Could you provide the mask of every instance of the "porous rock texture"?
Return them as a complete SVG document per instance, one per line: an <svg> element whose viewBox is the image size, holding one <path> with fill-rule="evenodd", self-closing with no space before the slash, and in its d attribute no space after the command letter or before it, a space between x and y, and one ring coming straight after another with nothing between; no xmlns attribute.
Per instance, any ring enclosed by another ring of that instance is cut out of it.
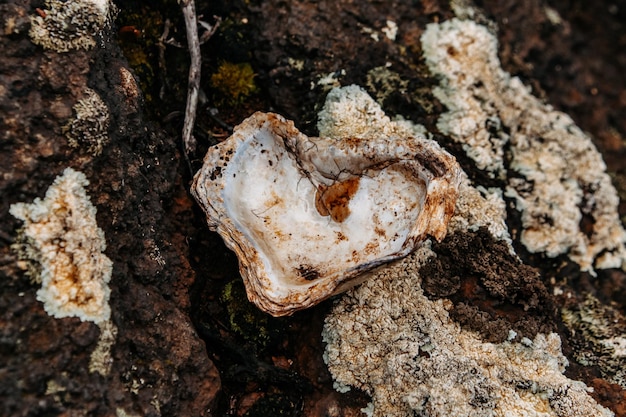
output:
<svg viewBox="0 0 626 417"><path fill-rule="evenodd" d="M201 33L220 16L223 25L202 46L202 89L208 99L200 103L195 132L200 152L189 157L192 170L178 151L187 84L187 50L173 45L185 43L185 29L177 2L91 0L70 2L85 8L63 8L69 1L9 0L0 4L0 284L0 415L240 415L360 416L384 398L353 388L344 394L336 391L323 357L322 329L330 309L382 299L382 287L398 288L424 302L389 325L393 330L424 323L420 317L439 317L444 330L436 341L464 341L465 350L453 344L436 352L424 345L415 361L400 357L390 362L390 367L424 362L423 381L440 392L428 375L438 363L427 358L448 358L464 370L476 365L475 392L455 392L459 407L489 407L496 391L511 394L511 404L543 398L551 410L598 409L590 398L620 416L626 415L626 392L622 384L626 274L619 269L603 269L598 260L612 251L598 252L592 246L594 202L603 196L577 182L583 236L573 233L561 254L553 258L542 250L532 253L520 238L525 227L516 199L509 189L517 175L510 162L512 138L504 142L503 169L498 174L479 168L455 135L438 130L438 120L451 109L433 93L445 77L427 65L421 40L428 24L448 22L456 16L477 22L498 38L497 51L503 69L532 90L528 105L548 104L570 116L601 152L619 196L620 217L626 216L626 98L625 9L617 1L601 0L591 7L580 2L512 1L335 1L196 1ZM216 234L211 233L187 192L192 173L199 168L205 149L230 135L230 128L257 111L279 112L309 136L317 136L318 113L332 87L353 85L364 87L399 127L429 135L456 156L467 174L446 241L424 248L419 263L420 289L402 277L380 281L337 301L331 300L287 318L273 319L248 303L237 269L237 260ZM9 214L10 204L43 198L49 186L68 166L83 173L89 182L85 192L97 210L96 222L107 240L105 254L112 262L110 320L99 325L74 317L57 319L48 315L36 295L41 285L31 281L12 246L23 223ZM212 86L209 80L225 62L252 68L254 78L226 80L234 86L256 84L250 95L234 102L224 85ZM486 358L500 361L511 357L511 366L498 369L521 380L519 386L481 382ZM398 391L417 393L400 402L418 407L421 394L405 371L398 373ZM544 380L517 367L522 357L545 368ZM377 315L395 317L402 306L382 300ZM581 394L568 406L571 396L541 390L549 386L563 386ZM594 258L587 273L582 271L576 249ZM404 339L383 346L416 347ZM387 329L378 326L369 336L380 339ZM103 110L98 118L90 119L91 109ZM48 36L50 29L71 31ZM348 321L354 328L368 323ZM595 389L591 393L575 380Z"/></svg>
<svg viewBox="0 0 626 417"><path fill-rule="evenodd" d="M183 224L178 226L171 205L162 204L185 192L179 172L175 140L143 118L134 78L123 80L127 65L115 43L100 41L111 38L94 32L88 50L82 48L59 52L36 45L28 33L40 19L36 7L51 20L62 5L80 6L79 2L47 2L57 6L48 8L36 1L0 3L3 29L0 38L3 59L0 65L0 133L3 148L0 154L0 210L2 214L0 282L0 415L6 416L31 415L207 415L220 388L219 375L190 321L187 288L194 278L187 259ZM40 264L39 270L60 263L42 278L49 291L76 289L76 285L102 285L100 295L94 287L93 298L79 288L74 301L84 304L65 312L67 297L57 293L42 297L41 283L31 282L12 247L20 227L27 227L23 235L32 243L37 242L43 253L29 260ZM101 140L96 146L75 124L71 129L78 135L76 143L70 143L65 133L79 112L85 126L98 126ZM96 93L109 113L81 112L80 101ZM58 275L74 271L75 285L51 287L60 283ZM29 205L36 198L42 199L56 177L60 177L44 201L51 204ZM10 205L25 202L12 210L21 220L8 214ZM90 303L102 310L78 311ZM52 25L51 30L76 27L66 24ZM38 300L57 303L54 309ZM74 17L92 16L87 11ZM83 268L91 264L92 272Z"/></svg>

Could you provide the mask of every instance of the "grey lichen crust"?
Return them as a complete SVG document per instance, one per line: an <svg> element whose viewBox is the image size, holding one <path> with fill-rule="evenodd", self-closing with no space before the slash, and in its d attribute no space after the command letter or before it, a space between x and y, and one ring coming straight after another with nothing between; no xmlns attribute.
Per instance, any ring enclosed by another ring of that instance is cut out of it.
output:
<svg viewBox="0 0 626 417"><path fill-rule="evenodd" d="M608 305L604 305L592 295L588 295L584 302L565 308L561 311L563 322L574 336L572 343L574 347L574 359L579 363L585 366L596 365L605 379L626 389L626 318L619 311Z"/></svg>
<svg viewBox="0 0 626 417"><path fill-rule="evenodd" d="M86 88L84 97L77 102L73 109L75 113L74 117L70 121L64 128L70 146L81 149L95 156L99 155L109 140L108 134L108 130L110 123L110 113L108 107L100 97L93 89Z"/></svg>
<svg viewBox="0 0 626 417"><path fill-rule="evenodd" d="M456 20L429 25L422 39L426 62L442 82L434 93L449 110L438 120L438 128L460 144L479 169L506 185L502 189L475 187L465 175L460 187L455 213L447 227L450 235L486 228L495 239L506 242L514 255L506 220L505 195L515 202L523 224L521 241L531 252L542 252L551 257L564 254L590 273L599 268L623 267L626 257L625 234L617 216L617 195L605 171L605 164L589 138L565 115L534 98L519 80L503 71L498 60L496 39L487 29L473 22ZM476 333L463 329L448 315L452 303L444 298L433 302L423 294L421 268L438 256L427 244L409 257L371 273L362 286L342 297L326 320L323 337L327 344L325 358L339 391L356 387L368 393L373 400L363 412L376 416L584 416L609 416L613 413L594 402L583 383L569 379L562 374L568 362L561 352L559 335L538 333L532 341L523 337L520 342L487 343ZM332 90L320 115L319 129L322 135L363 136L421 130L405 121L392 122L369 96L356 86ZM577 361L600 365L608 380L623 383L622 365L626 343L623 334L613 331L606 321L607 313L589 329L586 310L563 310L564 322L587 343ZM582 218L590 220L590 230L580 230Z"/></svg>
<svg viewBox="0 0 626 417"><path fill-rule="evenodd" d="M356 387L368 393L373 400L364 411L369 415L399 417L418 415L441 416L611 416L611 412L600 406L588 395L588 389L583 383L566 378L563 373L568 360L561 354L559 337L555 334L538 334L534 340L522 339L522 343L507 341L499 344L483 342L476 333L463 329L447 314L452 304L446 299L430 301L421 290L420 268L436 256L428 240L418 251L399 261L370 273L363 284L343 297L326 319L323 336L326 343L325 360L335 380L335 387L342 392ZM424 129L404 121L396 122L390 120L376 103L359 87L351 86L331 91L321 112L318 127L321 135L366 137L378 134L410 134ZM460 188L455 213L448 225L448 233L452 234L486 227L495 239L511 243L505 221L506 214L501 191L474 187L465 176Z"/></svg>
<svg viewBox="0 0 626 417"><path fill-rule="evenodd" d="M488 29L474 22L453 19L441 24L430 24L422 38L425 59L431 71L441 79L440 86L434 90L435 95L449 110L438 120L438 128L461 144L469 157L475 161L477 168L485 171L495 178L507 181L505 195L513 199L521 216L523 227L521 241L530 252L542 252L551 258L565 253L584 270L593 273L595 269L625 267L626 251L624 245L626 237L617 213L618 197L607 173L605 164L589 138L574 123L570 117L535 98L517 77L513 77L501 69L497 54L497 41ZM584 218L589 230L580 230ZM504 148L509 148L510 158L505 158Z"/></svg>
<svg viewBox="0 0 626 417"><path fill-rule="evenodd" d="M60 52L65 52L78 49L92 49L96 44L97 38L110 21L110 16L113 8L108 0L79 0L73 1L45 0L46 7L37 15L31 16L31 28L29 34L33 42L45 48Z"/></svg>
<svg viewBox="0 0 626 417"><path fill-rule="evenodd" d="M527 339L522 343L485 343L473 332L463 330L447 315L452 303L444 299L432 301L425 296L420 286L419 270L430 257L437 256L427 247L422 247L417 253L394 265L379 272L360 287L342 298L326 321L323 337L327 345L325 359L335 380L336 388L345 392L351 385L371 394L372 402L367 411L372 416L400 417L418 415L441 416L561 416L565 417L612 416L611 412L598 405L588 394L588 389L583 383L569 379L562 374L567 362L560 349L560 340L557 334L538 334L533 341Z"/></svg>
<svg viewBox="0 0 626 417"><path fill-rule="evenodd" d="M85 175L68 167L54 182L47 191L44 200L38 198L32 203L16 203L11 206L10 213L24 222L16 247L23 262L37 265L29 270L39 274L33 277L34 281L41 283L41 287L37 292L37 299L42 302L45 310L48 314L57 318L70 317L78 317L84 321L91 321L98 324L106 322L110 317L109 297L110 291L108 284L111 276L112 262L104 253L106 243L103 231L96 224L96 209L90 201L84 188L88 183Z"/></svg>

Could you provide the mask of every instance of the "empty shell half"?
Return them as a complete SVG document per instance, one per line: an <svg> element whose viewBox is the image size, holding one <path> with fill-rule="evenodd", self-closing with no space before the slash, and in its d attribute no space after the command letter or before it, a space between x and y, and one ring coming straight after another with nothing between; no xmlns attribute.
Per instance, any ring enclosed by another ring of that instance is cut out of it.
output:
<svg viewBox="0 0 626 417"><path fill-rule="evenodd" d="M209 149L202 168L194 177L192 193L206 213L209 227L220 234L228 247L236 253L249 299L263 310L275 316L283 316L311 306L358 283L360 274L384 263L410 254L429 234L440 241L445 235L448 221L454 210L461 171L455 159L432 141L413 137L345 138L340 139L308 137L297 130L293 123L276 114L258 112L241 123L229 139Z"/></svg>

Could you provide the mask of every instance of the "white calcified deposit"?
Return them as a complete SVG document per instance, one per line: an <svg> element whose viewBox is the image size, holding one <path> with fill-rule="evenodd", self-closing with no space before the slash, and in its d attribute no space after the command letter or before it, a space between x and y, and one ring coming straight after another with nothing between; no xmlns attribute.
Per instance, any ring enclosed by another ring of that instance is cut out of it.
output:
<svg viewBox="0 0 626 417"><path fill-rule="evenodd" d="M444 236L456 201L460 170L454 158L432 141L410 135L387 132L370 138L357 135L310 138L299 132L290 121L271 113L256 113L239 125L228 140L210 149L206 155L203 168L195 176L192 193L206 213L209 227L220 233L226 243L237 255L249 298L263 310L276 316L285 315L310 306L355 284L362 273L386 262L405 256L412 251L429 235L441 240Z"/></svg>
<svg viewBox="0 0 626 417"><path fill-rule="evenodd" d="M496 239L510 242L503 193L513 196L523 217L525 232L522 241L530 249L551 256L565 253L584 269L620 266L624 261L623 232L617 216L615 192L604 171L604 164L588 138L564 114L556 112L531 96L521 82L502 71L497 58L495 38L483 27L472 22L454 21L429 26L423 37L425 57L432 70L441 77L441 87L435 92L450 111L439 120L439 128L461 143L478 168L492 173L494 177L507 182L509 170L515 173L505 189L488 189L472 186L464 175L455 212L449 223L448 233L472 230L484 225ZM420 270L435 254L426 241L418 251L388 266L371 272L362 285L342 297L326 320L323 336L326 343L325 359L340 392L356 387L369 394L373 402L363 411L369 415L401 417L417 415L440 416L611 416L611 412L594 402L585 384L562 375L568 361L561 352L559 336L539 334L532 340L485 343L478 334L461 328L447 313L453 305L447 299L431 300L422 292ZM320 117L320 133L327 136L356 134L368 136L412 128L405 123L391 122L367 94L355 87L332 90ZM593 234L581 233L579 221L583 214L595 218ZM506 145L511 147L512 161L507 162L502 148ZM542 222L540 216L553 216L555 222ZM495 136L485 127L493 123Z"/></svg>

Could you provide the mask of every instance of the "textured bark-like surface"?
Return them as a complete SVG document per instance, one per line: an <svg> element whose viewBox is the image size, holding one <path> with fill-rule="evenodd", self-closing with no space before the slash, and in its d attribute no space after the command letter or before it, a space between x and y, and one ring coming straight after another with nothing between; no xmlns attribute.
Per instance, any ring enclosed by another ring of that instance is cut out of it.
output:
<svg viewBox="0 0 626 417"><path fill-rule="evenodd" d="M29 36L31 17L46 15L43 1L1 2L0 61L0 373L0 415L248 415L358 416L371 399L359 390L337 393L323 359L322 326L333 299L288 318L273 319L247 302L235 259L216 234L207 231L203 215L187 194L191 176L179 152L181 119L176 111L184 110L187 57L184 50L158 42L168 18L172 23L167 36L184 44L184 25L177 5L158 2L119 2L118 18L93 49L58 53L34 44ZM289 1L196 2L200 19L211 22L213 14L223 18L221 28L203 47L202 89L209 101L201 103L197 123L198 153L189 157L197 170L207 147L227 137L231 127L258 110L280 112L308 135L315 135L316 116L330 86L356 83L367 89L389 115L398 115L425 126L445 148L453 152L476 185L499 186L498 182L475 168L459 144L437 131L437 119L446 109L431 92L438 82L425 65L420 38L428 23L448 20L456 15L447 1ZM532 340L537 333L558 332L570 364L565 374L594 388L593 397L617 415L626 415L626 392L605 374L615 363L600 354L604 340L619 337L626 311L626 275L621 270L600 270L595 279L563 256L554 259L526 252L515 233L522 228L520 217L509 207L508 225L519 259L483 229L456 233L432 248L439 256L425 264L424 295L432 300L450 299L449 315L465 330L475 331L485 342L500 343L510 336L509 329ZM496 28L502 65L555 107L570 114L602 152L621 198L620 217L626 217L626 62L624 30L626 8L608 1L592 6L531 0L523 2L477 2L474 19ZM118 331L104 356L108 369L94 367L105 327L73 318L56 319L48 315L36 297L40 285L31 281L12 246L22 223L8 213L11 204L42 198L50 184L68 166L84 173L90 182L87 192L97 210L97 222L107 241L106 255L113 261L110 299L111 321ZM91 141L75 147L65 128L77 117L77 103L89 96L92 90L108 108L108 123L87 123L85 134L96 129Z"/></svg>

